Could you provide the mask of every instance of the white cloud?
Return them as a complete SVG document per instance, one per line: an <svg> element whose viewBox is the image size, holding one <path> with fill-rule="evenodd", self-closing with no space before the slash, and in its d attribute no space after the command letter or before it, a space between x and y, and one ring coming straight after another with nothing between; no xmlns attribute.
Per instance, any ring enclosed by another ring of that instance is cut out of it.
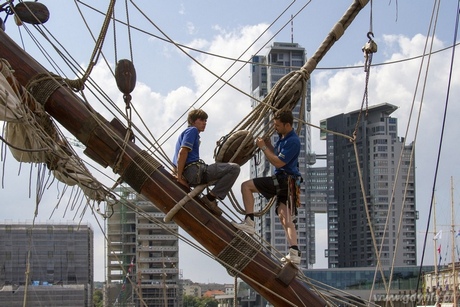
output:
<svg viewBox="0 0 460 307"><path fill-rule="evenodd" d="M188 34L192 35L197 33L195 32L197 31L195 25L191 22L187 22L187 30Z"/></svg>
<svg viewBox="0 0 460 307"><path fill-rule="evenodd" d="M180 5L179 14L181 15L185 15L186 13L186 11L184 3L181 3Z"/></svg>

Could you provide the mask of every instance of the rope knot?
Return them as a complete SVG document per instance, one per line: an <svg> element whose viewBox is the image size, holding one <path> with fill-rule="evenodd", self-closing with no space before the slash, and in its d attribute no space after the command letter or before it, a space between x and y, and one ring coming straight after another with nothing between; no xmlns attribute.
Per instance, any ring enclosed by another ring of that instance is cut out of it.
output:
<svg viewBox="0 0 460 307"><path fill-rule="evenodd" d="M67 79L63 79L64 81L73 91L78 92L83 90L84 88L84 80L80 79L73 80Z"/></svg>
<svg viewBox="0 0 460 307"><path fill-rule="evenodd" d="M297 72L300 74L304 81L308 81L306 80L310 79L310 72L306 69L303 67Z"/></svg>

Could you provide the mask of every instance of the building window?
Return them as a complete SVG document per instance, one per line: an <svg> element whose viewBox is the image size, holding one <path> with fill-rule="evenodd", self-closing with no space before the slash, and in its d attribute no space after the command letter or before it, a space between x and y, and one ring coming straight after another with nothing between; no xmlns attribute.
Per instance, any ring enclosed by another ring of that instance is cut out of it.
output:
<svg viewBox="0 0 460 307"><path fill-rule="evenodd" d="M74 253L71 251L67 251L67 260L74 260Z"/></svg>
<svg viewBox="0 0 460 307"><path fill-rule="evenodd" d="M298 60L293 60L292 62L292 66L297 67L302 67L304 63L302 62L304 61Z"/></svg>

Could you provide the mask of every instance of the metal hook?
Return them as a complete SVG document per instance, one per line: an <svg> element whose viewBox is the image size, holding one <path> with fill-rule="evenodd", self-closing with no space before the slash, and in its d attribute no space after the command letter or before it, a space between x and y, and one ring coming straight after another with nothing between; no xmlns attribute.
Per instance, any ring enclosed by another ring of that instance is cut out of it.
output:
<svg viewBox="0 0 460 307"><path fill-rule="evenodd" d="M374 36L373 32L368 32L367 35L368 39L371 40L372 40L373 36L374 38ZM372 38L371 37L372 35Z"/></svg>

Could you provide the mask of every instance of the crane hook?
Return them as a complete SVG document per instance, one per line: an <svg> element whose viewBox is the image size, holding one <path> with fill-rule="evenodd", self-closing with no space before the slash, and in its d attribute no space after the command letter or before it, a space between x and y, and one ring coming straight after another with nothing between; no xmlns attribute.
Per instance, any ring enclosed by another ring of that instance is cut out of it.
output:
<svg viewBox="0 0 460 307"><path fill-rule="evenodd" d="M373 41L372 37L374 36L373 32L369 32L368 31L367 36L369 40L363 47L362 50L365 54L366 55L368 54L377 52L377 44Z"/></svg>

